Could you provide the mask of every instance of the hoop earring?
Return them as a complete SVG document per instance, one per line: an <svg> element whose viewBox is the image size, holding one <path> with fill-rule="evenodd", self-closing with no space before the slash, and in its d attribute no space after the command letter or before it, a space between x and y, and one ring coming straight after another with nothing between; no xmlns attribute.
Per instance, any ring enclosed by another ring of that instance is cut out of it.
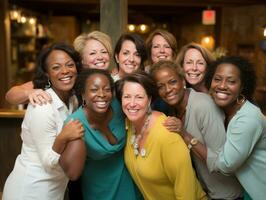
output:
<svg viewBox="0 0 266 200"><path fill-rule="evenodd" d="M83 109L86 105L86 102L83 98L82 105Z"/></svg>
<svg viewBox="0 0 266 200"><path fill-rule="evenodd" d="M243 104L246 100L245 96L242 94L240 94L237 98L237 104L239 105Z"/></svg>
<svg viewBox="0 0 266 200"><path fill-rule="evenodd" d="M49 77L46 85L45 84L45 89L49 89L51 87L51 83L49 79Z"/></svg>

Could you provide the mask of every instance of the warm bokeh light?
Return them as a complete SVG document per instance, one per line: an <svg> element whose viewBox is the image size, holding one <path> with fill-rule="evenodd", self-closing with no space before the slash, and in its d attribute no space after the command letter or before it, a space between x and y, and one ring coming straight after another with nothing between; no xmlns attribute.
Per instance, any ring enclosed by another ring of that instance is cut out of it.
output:
<svg viewBox="0 0 266 200"><path fill-rule="evenodd" d="M20 22L22 23L26 23L27 19L25 16L21 16Z"/></svg>
<svg viewBox="0 0 266 200"><path fill-rule="evenodd" d="M29 23L32 25L36 24L36 19L32 17L29 19Z"/></svg>
<svg viewBox="0 0 266 200"><path fill-rule="evenodd" d="M210 50L211 52L214 48L215 44L214 38L211 36L206 36L202 38L201 41L201 45Z"/></svg>
<svg viewBox="0 0 266 200"><path fill-rule="evenodd" d="M133 24L129 24L128 26L128 30L131 32L134 32L136 28L137 27Z"/></svg>
<svg viewBox="0 0 266 200"><path fill-rule="evenodd" d="M263 33L263 34L266 38L266 28L265 26Z"/></svg>
<svg viewBox="0 0 266 200"><path fill-rule="evenodd" d="M10 19L13 20L19 20L20 16L20 12L17 10L11 10L10 13Z"/></svg>
<svg viewBox="0 0 266 200"><path fill-rule="evenodd" d="M140 24L138 30L139 28L139 32L142 33L147 33L149 29L149 27L145 24Z"/></svg>

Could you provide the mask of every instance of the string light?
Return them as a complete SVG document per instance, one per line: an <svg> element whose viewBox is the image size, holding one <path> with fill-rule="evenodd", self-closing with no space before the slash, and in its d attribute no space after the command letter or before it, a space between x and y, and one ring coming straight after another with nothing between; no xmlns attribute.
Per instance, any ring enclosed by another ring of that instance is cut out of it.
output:
<svg viewBox="0 0 266 200"><path fill-rule="evenodd" d="M19 21L20 19L20 12L14 5L11 11L10 9L9 15L10 13L10 18L11 20L15 20Z"/></svg>
<svg viewBox="0 0 266 200"><path fill-rule="evenodd" d="M145 24L140 24L138 28L140 33L144 33L143 34L148 32L149 27Z"/></svg>
<svg viewBox="0 0 266 200"><path fill-rule="evenodd" d="M131 32L134 32L136 28L137 27L133 24L129 24L128 26L128 30Z"/></svg>
<svg viewBox="0 0 266 200"><path fill-rule="evenodd" d="M29 23L32 25L36 24L36 19L32 17L29 19Z"/></svg>
<svg viewBox="0 0 266 200"><path fill-rule="evenodd" d="M21 16L20 22L22 23L26 23L27 22L27 18L25 16Z"/></svg>

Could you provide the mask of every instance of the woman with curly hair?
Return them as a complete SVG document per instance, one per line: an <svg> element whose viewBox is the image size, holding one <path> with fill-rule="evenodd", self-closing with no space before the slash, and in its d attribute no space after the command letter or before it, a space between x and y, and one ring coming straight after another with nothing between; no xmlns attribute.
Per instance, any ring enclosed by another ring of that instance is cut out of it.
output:
<svg viewBox="0 0 266 200"><path fill-rule="evenodd" d="M50 95L52 99L51 103L42 106L38 105L34 106L29 102L22 125L22 130L21 134L22 144L21 152L17 157L14 168L8 177L4 186L3 195L3 200L16 199L36 199L45 200L49 199L58 200L63 200L66 187L69 179L73 179L72 175L65 173L59 160L67 145L70 141L78 139L82 137L84 133L83 125L78 120L71 120L63 126L64 120L77 108L77 100L72 90L76 80L77 75L81 67L80 55L71 46L61 43L55 43L54 45L42 50L37 60L37 69L35 77L33 81L34 88L42 89ZM84 159L80 156L73 159L75 171L82 170L83 166L76 164Z"/></svg>
<svg viewBox="0 0 266 200"><path fill-rule="evenodd" d="M261 200L265 199L266 177L266 120L259 108L251 102L256 86L256 76L253 67L248 61L241 57L235 56L227 56L219 59L213 63L207 75L207 83L210 87L210 93L217 106L223 110L225 115L226 140L222 149L218 152L214 152L199 143L193 146L192 150L207 162L208 168L212 171L219 171L225 174L235 174L241 184L245 190L244 199L248 199ZM189 134L184 134L183 137L187 143L191 138Z"/></svg>

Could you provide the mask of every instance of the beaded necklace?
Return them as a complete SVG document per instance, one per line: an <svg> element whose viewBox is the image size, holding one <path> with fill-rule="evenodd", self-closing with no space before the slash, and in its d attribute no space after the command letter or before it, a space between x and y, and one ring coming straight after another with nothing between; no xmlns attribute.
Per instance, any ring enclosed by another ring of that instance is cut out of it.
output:
<svg viewBox="0 0 266 200"><path fill-rule="evenodd" d="M142 127L140 132L137 136L136 133L136 131L134 127L132 125L132 131L131 142L132 148L133 146L135 156L141 155L139 156L144 157L146 156L146 149L144 148L145 147L139 148L139 141L142 139L145 132L145 130L146 130L150 120L151 116L151 114L149 114L146 119L143 126Z"/></svg>

